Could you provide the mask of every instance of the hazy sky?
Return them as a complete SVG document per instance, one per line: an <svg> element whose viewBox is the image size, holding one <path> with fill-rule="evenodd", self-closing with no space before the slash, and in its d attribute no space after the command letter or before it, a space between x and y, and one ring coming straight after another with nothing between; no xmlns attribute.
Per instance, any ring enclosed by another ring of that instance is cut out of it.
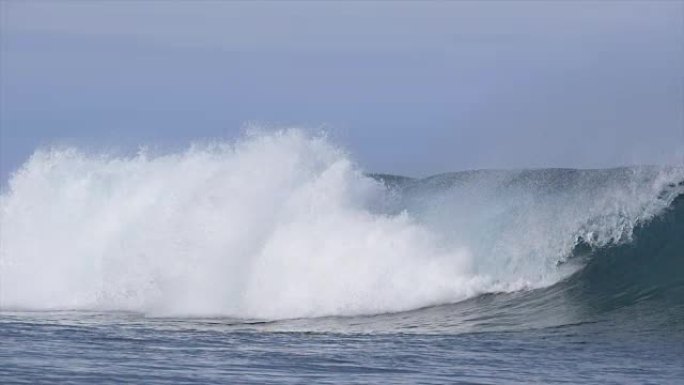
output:
<svg viewBox="0 0 684 385"><path fill-rule="evenodd" d="M567 167L602 167L626 164L681 161L684 150L684 1L509 2L298 2L104 1L1 1L0 68L0 170L3 180L40 145L71 142L86 147L135 147L141 143L171 148L201 138L236 138L247 121L272 125L325 127L367 170L418 175L473 168Z"/></svg>

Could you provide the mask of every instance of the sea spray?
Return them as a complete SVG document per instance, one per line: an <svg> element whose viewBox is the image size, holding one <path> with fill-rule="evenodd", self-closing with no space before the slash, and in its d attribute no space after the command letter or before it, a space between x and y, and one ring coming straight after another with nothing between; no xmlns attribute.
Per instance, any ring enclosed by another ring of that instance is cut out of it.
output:
<svg viewBox="0 0 684 385"><path fill-rule="evenodd" d="M662 195L668 185L682 177L682 169L639 168L610 173L610 177L585 172L573 173L495 172L449 175L388 187L377 178L367 177L346 153L325 138L295 129L247 136L237 141L194 146L184 152L153 156L143 153L130 157L87 154L74 148L38 150L12 177L1 202L0 251L0 303L1 309L39 309L129 310L152 315L211 316L270 319L393 312L464 300L479 294L548 286L570 275L582 266L565 263L580 240L597 246L628 241L634 226L666 209L674 194ZM566 188L553 188L566 180L572 181Z"/></svg>

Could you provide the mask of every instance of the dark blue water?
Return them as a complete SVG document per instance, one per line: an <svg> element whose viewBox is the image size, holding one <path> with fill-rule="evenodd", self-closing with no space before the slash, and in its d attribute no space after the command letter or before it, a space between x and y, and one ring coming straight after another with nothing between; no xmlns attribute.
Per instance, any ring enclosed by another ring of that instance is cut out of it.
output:
<svg viewBox="0 0 684 385"><path fill-rule="evenodd" d="M645 311L633 311L589 323L529 330L458 333L379 330L360 333L286 331L290 328L322 327L312 320L298 325L233 325L227 320L171 320L149 319L133 314L33 313L3 313L0 325L0 377L3 383L142 383L151 384L174 383L200 384L219 383L408 383L458 383L489 384L516 383L679 384L684 378L684 332L681 319L667 319L667 314L655 315ZM355 320L337 321L351 323Z"/></svg>

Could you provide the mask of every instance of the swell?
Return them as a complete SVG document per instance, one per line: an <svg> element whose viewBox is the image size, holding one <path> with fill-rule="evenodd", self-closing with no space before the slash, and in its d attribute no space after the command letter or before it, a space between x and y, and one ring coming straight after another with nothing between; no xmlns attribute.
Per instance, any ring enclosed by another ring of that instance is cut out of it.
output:
<svg viewBox="0 0 684 385"><path fill-rule="evenodd" d="M684 194L679 194L662 214L638 226L634 231L633 240L625 244L608 246L595 249L590 249L586 266L559 286L569 295L580 298L592 311L603 312L633 305L640 302L650 301L681 308L684 304ZM586 253L587 244L580 244L574 252L581 255Z"/></svg>
<svg viewBox="0 0 684 385"><path fill-rule="evenodd" d="M636 226L629 242L615 243L595 248L581 240L573 251L572 259L578 259L583 267L568 278L548 287L526 292L485 296L441 310L450 330L484 330L499 329L510 330L604 323L611 329L621 329L630 334L648 331L684 333L681 322L684 317L684 196L681 191L674 199L669 207L659 215ZM454 318L448 314L460 313L470 311L469 316ZM668 187L675 188L683 186L681 182Z"/></svg>
<svg viewBox="0 0 684 385"><path fill-rule="evenodd" d="M479 321L497 319L498 325L506 329L521 329L581 324L608 320L611 327L637 330L667 328L677 328L682 333L681 322L684 316L684 194L679 193L668 208L659 215L636 226L630 242L615 243L599 247L593 247L582 241L575 247L572 258L577 258L583 267L568 278L548 287L524 293L504 294L476 299L477 305L472 318L459 320L469 327L489 329L493 324Z"/></svg>

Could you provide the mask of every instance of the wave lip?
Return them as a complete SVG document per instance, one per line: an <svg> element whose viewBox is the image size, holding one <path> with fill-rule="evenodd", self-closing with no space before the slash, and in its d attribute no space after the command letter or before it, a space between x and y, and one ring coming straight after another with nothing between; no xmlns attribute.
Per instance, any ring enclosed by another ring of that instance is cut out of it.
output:
<svg viewBox="0 0 684 385"><path fill-rule="evenodd" d="M326 139L296 129L249 136L236 142L195 146L183 152L156 156L115 157L104 154L88 155L76 149L38 150L10 180L9 189L1 196L0 257L0 309L70 309L135 311L155 315L216 315L243 318L273 319L396 312L464 300L488 292L507 292L553 285L581 269L585 262L573 257L579 243L594 248L630 243L636 228L665 212L681 192L682 168L643 167L608 170L538 170L483 172L443 175L421 180L378 175L366 176L344 152Z"/></svg>

